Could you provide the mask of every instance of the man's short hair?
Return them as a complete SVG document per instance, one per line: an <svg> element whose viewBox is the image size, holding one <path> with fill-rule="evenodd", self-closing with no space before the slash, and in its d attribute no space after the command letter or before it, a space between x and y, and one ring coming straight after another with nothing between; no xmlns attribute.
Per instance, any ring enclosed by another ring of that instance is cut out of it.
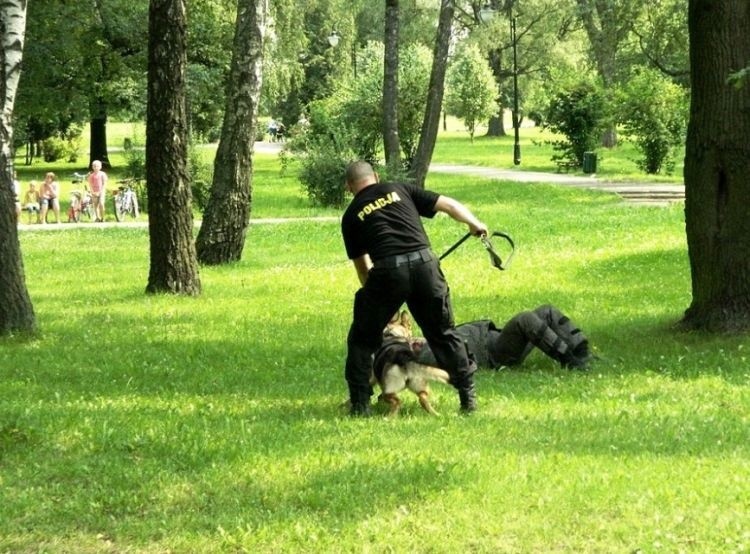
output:
<svg viewBox="0 0 750 554"><path fill-rule="evenodd" d="M346 172L346 182L350 184L356 183L369 178L374 177L375 173L371 165L367 162L360 160L351 162L347 167Z"/></svg>

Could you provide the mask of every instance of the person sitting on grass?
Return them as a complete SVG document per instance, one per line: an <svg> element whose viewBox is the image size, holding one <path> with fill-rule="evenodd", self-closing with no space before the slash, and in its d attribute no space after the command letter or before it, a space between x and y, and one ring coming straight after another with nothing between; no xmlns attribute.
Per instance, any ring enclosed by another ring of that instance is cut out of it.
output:
<svg viewBox="0 0 750 554"><path fill-rule="evenodd" d="M36 187L36 182L31 180L29 187L24 196L24 209L28 214L28 223L32 223L32 215L36 216L36 223L40 223L40 218L39 214L40 210L40 194Z"/></svg>

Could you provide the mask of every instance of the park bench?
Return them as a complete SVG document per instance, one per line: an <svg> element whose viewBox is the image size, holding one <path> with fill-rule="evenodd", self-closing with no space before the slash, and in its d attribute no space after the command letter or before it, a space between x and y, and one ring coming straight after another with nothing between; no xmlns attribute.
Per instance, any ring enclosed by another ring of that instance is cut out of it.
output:
<svg viewBox="0 0 750 554"><path fill-rule="evenodd" d="M580 167L577 161L565 160L556 160L557 170L558 173L563 170L567 173L571 169L576 169Z"/></svg>

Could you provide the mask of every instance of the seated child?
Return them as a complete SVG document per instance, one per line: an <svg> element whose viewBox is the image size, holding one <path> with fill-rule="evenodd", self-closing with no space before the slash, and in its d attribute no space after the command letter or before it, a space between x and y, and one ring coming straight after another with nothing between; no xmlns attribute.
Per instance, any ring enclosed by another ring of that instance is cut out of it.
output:
<svg viewBox="0 0 750 554"><path fill-rule="evenodd" d="M39 192L36 188L36 182L32 180L29 184L29 188L24 195L24 209L28 214L28 220L31 224L32 214L36 214L36 223L39 223L40 201L40 197Z"/></svg>

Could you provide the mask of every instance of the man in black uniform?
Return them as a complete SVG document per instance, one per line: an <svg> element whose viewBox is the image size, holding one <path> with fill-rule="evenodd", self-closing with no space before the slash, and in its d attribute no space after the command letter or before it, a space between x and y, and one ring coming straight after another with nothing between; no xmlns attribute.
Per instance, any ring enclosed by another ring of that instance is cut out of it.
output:
<svg viewBox="0 0 750 554"><path fill-rule="evenodd" d="M487 227L462 204L454 199L402 183L381 183L370 165L362 160L349 164L346 173L346 187L355 196L342 217L342 233L348 257L353 261L362 287L355 294L352 322L347 339L348 350L345 369L345 375L349 389L352 415L369 415L372 390L369 381L372 363L372 355L382 342L383 329L396 311L406 302L412 315L421 328L434 356L451 377L451 383L458 391L462 411L469 412L477 409L473 376L476 366L471 360L465 344L455 328L448 286L436 257L432 252L420 216L431 218L439 211L468 226L472 233L479 236L487 234Z"/></svg>

